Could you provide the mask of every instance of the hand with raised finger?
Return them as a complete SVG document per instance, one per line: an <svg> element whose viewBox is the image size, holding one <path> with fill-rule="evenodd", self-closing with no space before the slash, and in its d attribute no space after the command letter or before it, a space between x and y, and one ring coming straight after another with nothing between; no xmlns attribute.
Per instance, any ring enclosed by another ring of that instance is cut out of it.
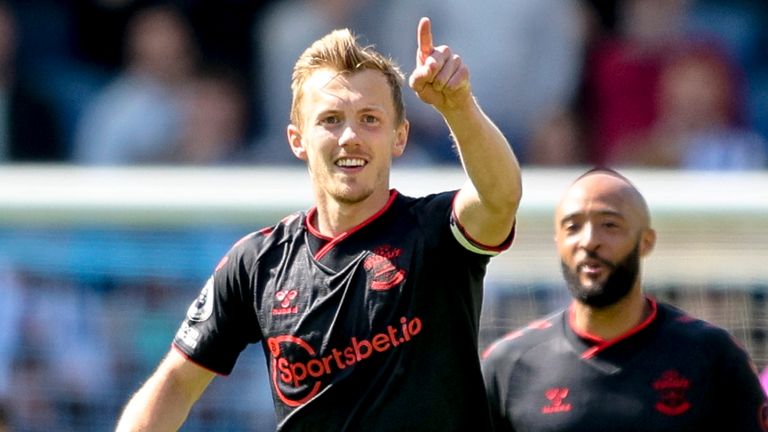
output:
<svg viewBox="0 0 768 432"><path fill-rule="evenodd" d="M433 106L441 112L458 108L471 99L471 90L469 82L469 71L458 55L453 53L449 46L443 45L435 47L433 42L430 19L425 17L420 20L417 33L417 41L418 45L416 62L416 66L409 78L409 84L422 101Z"/></svg>

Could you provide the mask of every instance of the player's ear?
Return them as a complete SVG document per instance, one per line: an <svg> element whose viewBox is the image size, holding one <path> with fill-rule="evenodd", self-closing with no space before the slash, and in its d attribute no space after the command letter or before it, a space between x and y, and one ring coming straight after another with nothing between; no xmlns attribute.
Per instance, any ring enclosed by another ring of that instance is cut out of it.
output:
<svg viewBox="0 0 768 432"><path fill-rule="evenodd" d="M641 257L645 257L654 249L656 241L656 233L654 229L647 228L642 231L641 236L639 248L639 252Z"/></svg>
<svg viewBox="0 0 768 432"><path fill-rule="evenodd" d="M290 124L287 128L287 136L289 144L293 153L297 158L305 161L307 160L306 151L304 147L301 131L296 125Z"/></svg>
<svg viewBox="0 0 768 432"><path fill-rule="evenodd" d="M405 119L400 125L396 127L395 134L395 141L392 152L393 157L397 157L401 156L404 152L407 142L409 130L409 122Z"/></svg>

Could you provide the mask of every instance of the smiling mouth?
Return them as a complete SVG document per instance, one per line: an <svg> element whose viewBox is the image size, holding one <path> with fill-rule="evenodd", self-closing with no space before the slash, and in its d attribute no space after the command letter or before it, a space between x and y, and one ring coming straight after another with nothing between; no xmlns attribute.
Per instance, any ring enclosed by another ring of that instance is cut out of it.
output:
<svg viewBox="0 0 768 432"><path fill-rule="evenodd" d="M342 158L334 162L336 166L344 168L357 168L362 167L366 165L366 160L359 158Z"/></svg>

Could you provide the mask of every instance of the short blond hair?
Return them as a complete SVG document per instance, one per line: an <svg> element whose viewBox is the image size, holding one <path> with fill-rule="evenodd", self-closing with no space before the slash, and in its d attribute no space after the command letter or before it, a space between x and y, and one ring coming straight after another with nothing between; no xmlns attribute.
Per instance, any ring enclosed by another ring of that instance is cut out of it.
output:
<svg viewBox="0 0 768 432"><path fill-rule="evenodd" d="M371 46L362 46L358 44L356 36L347 29L339 29L332 32L316 41L301 54L294 66L291 86L293 97L290 118L292 124L299 126L301 121L300 108L303 96L303 85L313 73L320 69L327 68L337 71L341 74L351 74L364 70L377 70L384 74L390 87L396 115L396 124L401 124L405 119L405 108L402 93L402 88L404 76L395 62L377 51Z"/></svg>

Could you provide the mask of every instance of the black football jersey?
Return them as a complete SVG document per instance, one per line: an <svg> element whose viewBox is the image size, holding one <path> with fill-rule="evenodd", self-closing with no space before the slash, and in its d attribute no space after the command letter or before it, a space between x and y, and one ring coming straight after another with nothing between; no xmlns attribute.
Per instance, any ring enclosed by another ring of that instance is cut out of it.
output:
<svg viewBox="0 0 768 432"><path fill-rule="evenodd" d="M511 239L495 249L472 242L452 217L453 191L416 199L391 192L387 206L362 224L334 238L323 237L311 224L315 209L287 217L278 224L246 236L227 253L191 307L174 340L174 346L193 361L220 374L229 374L245 345L261 341L267 359L279 430L378 431L490 431L490 414L485 395L478 352L479 317L482 299L482 284L489 258L509 246Z"/></svg>
<svg viewBox="0 0 768 432"><path fill-rule="evenodd" d="M734 431L749 432L766 430L766 401L754 368L746 353L725 330L689 316L674 307L648 299L653 311L644 322L624 335L608 341L574 331L566 310L508 335L491 345L483 355L483 369L496 429L500 431L529 432L568 431L655 432Z"/></svg>

